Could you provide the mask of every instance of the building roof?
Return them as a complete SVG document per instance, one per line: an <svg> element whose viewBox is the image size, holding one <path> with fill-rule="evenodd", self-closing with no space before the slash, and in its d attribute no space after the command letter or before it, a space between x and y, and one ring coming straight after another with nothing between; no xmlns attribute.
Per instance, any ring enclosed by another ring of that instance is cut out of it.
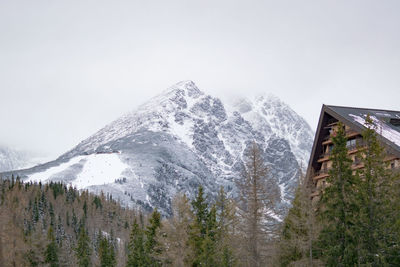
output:
<svg viewBox="0 0 400 267"><path fill-rule="evenodd" d="M322 147L323 136L326 136L327 132L323 133L325 131L330 119L334 118L342 122L361 134L366 128L365 123L365 119L368 114L378 129L376 129L379 140L383 142L388 147L389 151L399 157L400 157L400 111L387 110L383 110L363 108L347 107L327 105L323 105L322 107L319 121L310 158L309 167L315 164L317 159L315 156L316 153L321 153Z"/></svg>

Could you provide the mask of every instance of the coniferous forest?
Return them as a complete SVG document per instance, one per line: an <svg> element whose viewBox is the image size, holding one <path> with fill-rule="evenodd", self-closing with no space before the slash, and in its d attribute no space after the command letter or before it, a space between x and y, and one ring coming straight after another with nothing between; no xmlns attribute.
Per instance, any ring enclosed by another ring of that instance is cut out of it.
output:
<svg viewBox="0 0 400 267"><path fill-rule="evenodd" d="M195 199L188 199L185 194L177 194L172 202L172 216L163 218L156 208L149 214L121 207L110 195L94 195L85 191L78 191L61 183L23 183L18 177L0 181L0 266L209 266L400 266L400 179L397 171L389 169L385 160L385 150L378 140L371 120L367 118L368 128L363 134L365 147L359 151L364 168L354 171L347 153L345 132L341 128L333 138L332 165L327 183L318 202L310 200L311 186L303 174L300 180L291 208L281 225L270 223L267 216L268 212L273 206L276 196L268 185L268 169L263 160L261 151L255 142L245 155L245 167L237 182L239 196L233 199L221 187L216 199L209 198L199 186Z"/></svg>

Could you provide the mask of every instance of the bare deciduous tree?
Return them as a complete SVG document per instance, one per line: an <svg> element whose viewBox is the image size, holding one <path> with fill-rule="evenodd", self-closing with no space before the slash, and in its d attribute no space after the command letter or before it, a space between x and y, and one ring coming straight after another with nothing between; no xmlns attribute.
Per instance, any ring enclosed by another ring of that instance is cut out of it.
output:
<svg viewBox="0 0 400 267"><path fill-rule="evenodd" d="M274 201L279 194L270 183L271 179L268 175L268 169L263 157L263 153L258 144L254 143L247 149L244 156L245 166L240 179L237 182L240 194L239 209L239 213L241 218L240 222L243 240L242 244L243 246L243 257L241 257L244 265L251 266L265 266L271 253L272 246L271 245L274 233L273 227L270 223L269 213L273 212Z"/></svg>

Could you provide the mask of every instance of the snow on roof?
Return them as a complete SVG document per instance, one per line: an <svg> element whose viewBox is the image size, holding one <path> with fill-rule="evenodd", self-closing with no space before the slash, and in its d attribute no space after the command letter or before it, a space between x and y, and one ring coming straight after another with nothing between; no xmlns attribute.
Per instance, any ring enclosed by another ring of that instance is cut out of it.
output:
<svg viewBox="0 0 400 267"><path fill-rule="evenodd" d="M377 133L384 137L388 140L400 147L400 132L395 130L389 126L383 121L374 116L370 116L371 120L372 119L373 123L376 127L376 129ZM366 127L367 127L367 125L365 121L365 115L363 119L361 116L360 116L352 114L349 114L355 121Z"/></svg>

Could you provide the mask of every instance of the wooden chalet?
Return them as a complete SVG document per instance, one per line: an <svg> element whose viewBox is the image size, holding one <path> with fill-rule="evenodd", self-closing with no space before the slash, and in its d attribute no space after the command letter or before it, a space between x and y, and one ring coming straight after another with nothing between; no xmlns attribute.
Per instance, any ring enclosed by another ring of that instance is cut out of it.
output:
<svg viewBox="0 0 400 267"><path fill-rule="evenodd" d="M320 190L326 185L326 179L329 175L329 170L333 164L329 157L332 150L332 136L335 132L338 126L338 122L342 122L345 126L347 141L348 152L353 162L352 166L353 170L364 168L357 153L363 145L362 132L366 129L365 124L365 118L369 114L377 128L376 130L380 141L385 146L387 154L386 159L389 162L388 167L393 168L400 168L400 111L370 109L324 105L323 104L321 112L307 171L307 177L310 181L313 187L311 197L314 200L319 199Z"/></svg>

